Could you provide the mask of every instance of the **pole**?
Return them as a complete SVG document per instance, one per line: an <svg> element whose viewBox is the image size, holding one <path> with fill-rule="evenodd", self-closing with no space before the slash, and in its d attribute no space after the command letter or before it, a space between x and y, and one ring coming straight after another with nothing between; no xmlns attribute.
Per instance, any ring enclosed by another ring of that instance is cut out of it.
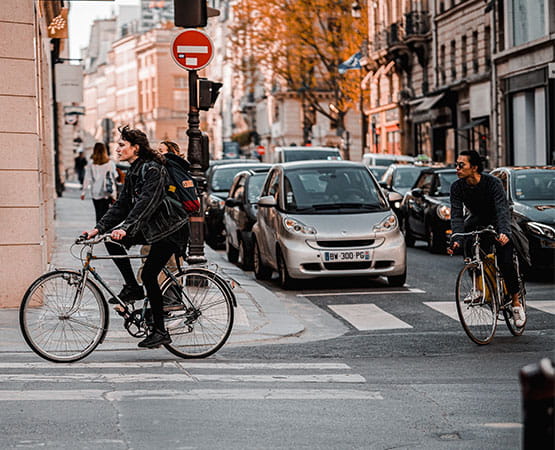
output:
<svg viewBox="0 0 555 450"><path fill-rule="evenodd" d="M196 180L199 193L202 200L206 181L206 177L201 165L202 158L201 131L199 127L200 123L199 115L197 87L198 75L196 69L189 71L189 103L188 126L187 134L189 138L188 149L188 159L191 165L191 175ZM190 215L190 229L189 250L187 260L188 264L201 264L206 262L206 258L204 254L204 217L202 211L205 209L201 206L200 211Z"/></svg>
<svg viewBox="0 0 555 450"><path fill-rule="evenodd" d="M56 84L55 67L58 62L59 51L60 47L60 40L54 37L51 41L51 65L52 87L52 106L53 136L54 158L54 166L55 190L58 197L62 196L64 189L64 185L62 182L60 171L59 138L59 133L58 106L56 92Z"/></svg>

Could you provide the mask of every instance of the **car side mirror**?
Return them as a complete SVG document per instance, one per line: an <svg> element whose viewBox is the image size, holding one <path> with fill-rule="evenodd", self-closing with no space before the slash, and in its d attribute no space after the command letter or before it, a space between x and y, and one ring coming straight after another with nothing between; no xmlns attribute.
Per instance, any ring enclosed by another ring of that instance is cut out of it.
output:
<svg viewBox="0 0 555 450"><path fill-rule="evenodd" d="M391 192L389 193L388 194L388 199L390 203L393 203L402 201L403 197L402 195L396 192Z"/></svg>
<svg viewBox="0 0 555 450"><path fill-rule="evenodd" d="M277 204L276 199L272 196L263 196L258 200L257 205L260 207L273 207L277 206Z"/></svg>
<svg viewBox="0 0 555 450"><path fill-rule="evenodd" d="M379 181L379 184L381 188L385 189L389 189L389 187L387 183L388 182L383 181Z"/></svg>
<svg viewBox="0 0 555 450"><path fill-rule="evenodd" d="M412 195L417 198L422 198L424 195L422 189L418 188L416 188L411 191L411 193Z"/></svg>

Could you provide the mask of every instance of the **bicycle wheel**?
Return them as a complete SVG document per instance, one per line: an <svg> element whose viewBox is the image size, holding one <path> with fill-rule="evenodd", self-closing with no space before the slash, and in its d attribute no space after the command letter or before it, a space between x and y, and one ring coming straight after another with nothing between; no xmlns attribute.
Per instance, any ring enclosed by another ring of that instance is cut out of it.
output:
<svg viewBox="0 0 555 450"><path fill-rule="evenodd" d="M508 306L503 309L503 313L507 327L511 333L515 336L519 336L523 334L526 323L521 327L517 327L514 321L512 307ZM525 313L527 312L526 307L526 291L522 275L520 275L518 257L514 254L515 266L517 271L519 284L519 289L520 302L523 308Z"/></svg>
<svg viewBox="0 0 555 450"><path fill-rule="evenodd" d="M495 333L497 324L497 304L493 295L495 291L488 278L482 276L480 268L477 264L468 264L459 273L456 284L456 300L457 310L461 324L469 338L474 342L481 345L489 343L492 339Z"/></svg>
<svg viewBox="0 0 555 450"><path fill-rule="evenodd" d="M169 351L177 356L184 358L204 358L214 353L222 347L227 340L231 332L234 318L233 303L233 298L225 281L215 273L207 269L193 268L174 274L178 281L178 287L170 277L162 286L162 295L173 304L183 302L183 310L172 311L166 315L166 327L172 338L172 343L165 346Z"/></svg>
<svg viewBox="0 0 555 450"><path fill-rule="evenodd" d="M45 274L37 279L29 288L23 298L19 311L20 328L25 340L32 350L44 359L55 362L72 362L80 360L90 354L104 338L107 331L109 319L107 305L100 290L89 280L82 286L82 274L74 271L62 270Z"/></svg>

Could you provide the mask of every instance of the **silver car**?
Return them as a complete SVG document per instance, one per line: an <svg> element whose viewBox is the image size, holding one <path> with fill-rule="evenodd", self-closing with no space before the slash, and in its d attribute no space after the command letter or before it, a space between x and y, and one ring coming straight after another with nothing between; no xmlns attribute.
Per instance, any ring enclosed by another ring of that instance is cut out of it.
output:
<svg viewBox="0 0 555 450"><path fill-rule="evenodd" d="M257 221L253 228L254 236L253 262L255 275L258 279L269 279L274 270L278 272L281 286L290 287L295 284L295 280L322 277L367 276L386 276L390 285L401 286L406 282L406 249L403 236L400 232L397 219L382 191L364 164L347 161L303 161L273 165L267 177L258 204ZM389 201L399 201L400 195L392 192Z"/></svg>

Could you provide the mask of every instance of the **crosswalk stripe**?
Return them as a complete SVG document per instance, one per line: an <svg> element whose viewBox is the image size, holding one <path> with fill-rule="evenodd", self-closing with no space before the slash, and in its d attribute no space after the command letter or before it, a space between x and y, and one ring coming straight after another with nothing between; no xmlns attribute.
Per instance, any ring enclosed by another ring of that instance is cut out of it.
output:
<svg viewBox="0 0 555 450"><path fill-rule="evenodd" d="M459 319L455 301L449 301L447 302L422 302L427 306L459 322Z"/></svg>
<svg viewBox="0 0 555 450"><path fill-rule="evenodd" d="M550 314L555 314L555 301L527 301L527 307L531 307Z"/></svg>
<svg viewBox="0 0 555 450"><path fill-rule="evenodd" d="M393 315L386 312L374 304L368 303L363 304L347 304L329 305L330 309L342 317L359 330L374 330L401 329L412 328L412 326L404 322Z"/></svg>
<svg viewBox="0 0 555 450"><path fill-rule="evenodd" d="M382 394L378 391L371 391L348 389L192 389L183 391L171 390L140 390L118 391L92 390L0 390L0 402L9 401L55 401L90 400L113 401L136 400L211 400L218 399L241 400L315 400L319 399L326 400L383 400Z"/></svg>
<svg viewBox="0 0 555 450"><path fill-rule="evenodd" d="M301 383L365 383L365 378L358 374L303 374L299 375L277 374L199 374L175 373L171 374L163 373L118 374L102 373L79 373L50 375L38 374L18 374L0 374L0 382L74 382L81 381L110 383L183 382L260 382L264 383L268 382Z"/></svg>
<svg viewBox="0 0 555 450"><path fill-rule="evenodd" d="M349 370L350 366L343 363L237 363L215 362L195 362L167 361L162 362L89 362L67 363L58 364L43 362L8 362L0 363L0 369L65 369L69 368L76 369L95 369L126 368L130 369L137 368L178 367L184 369L200 369L213 370L217 369L236 370L243 370L247 369L260 370L270 369L275 370Z"/></svg>
<svg viewBox="0 0 555 450"><path fill-rule="evenodd" d="M426 291L416 288L407 288L403 290L386 290L366 291L344 292L333 292L315 293L311 293L297 294L297 297L316 297L339 296L344 296L367 295L373 295L396 294L407 294L426 293Z"/></svg>

